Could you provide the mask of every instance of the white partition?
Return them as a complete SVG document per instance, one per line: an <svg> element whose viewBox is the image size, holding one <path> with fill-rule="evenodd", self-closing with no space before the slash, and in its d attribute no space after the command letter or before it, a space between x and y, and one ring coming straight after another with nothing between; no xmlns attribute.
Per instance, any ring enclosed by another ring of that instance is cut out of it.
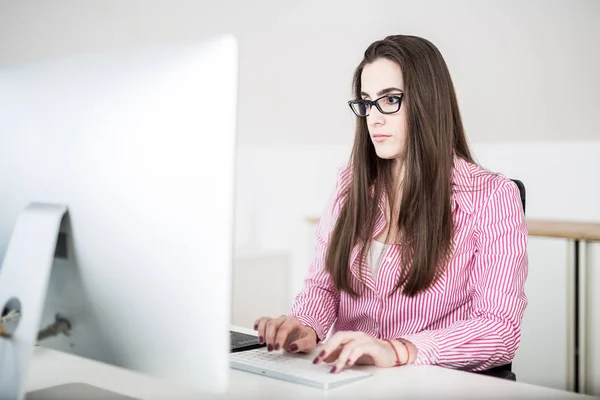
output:
<svg viewBox="0 0 600 400"><path fill-rule="evenodd" d="M290 258L288 253L283 251L239 250L236 255L234 262L233 277L232 324L252 329L255 320L261 316L270 316L275 317L287 313L291 305L289 297L290 267Z"/></svg>
<svg viewBox="0 0 600 400"><path fill-rule="evenodd" d="M565 390L568 390L568 358L571 354L568 349L569 339L568 311L569 303L567 285L567 259L568 253L567 243L564 239L530 237L528 245L529 265L529 272L526 288L529 303L523 319L521 344L513 362L513 369L519 381Z"/></svg>

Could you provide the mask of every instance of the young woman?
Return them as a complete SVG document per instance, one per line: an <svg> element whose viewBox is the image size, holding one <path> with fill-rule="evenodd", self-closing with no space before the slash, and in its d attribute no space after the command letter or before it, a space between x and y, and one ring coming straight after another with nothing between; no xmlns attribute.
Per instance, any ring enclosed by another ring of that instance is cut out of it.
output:
<svg viewBox="0 0 600 400"><path fill-rule="evenodd" d="M337 183L316 230L316 253L304 285L288 315L275 318L259 317L255 325L260 341L267 344L269 351L281 349L291 352L308 352L319 346L315 363L330 362L334 373L358 363L384 367L409 364L431 364L474 371L488 369L511 362L520 342L520 326L527 300L524 289L527 272L527 230L518 188L511 180L483 169L474 163L465 136L453 84L443 57L435 46L424 38L398 35L388 37L369 46L354 75L353 86L355 99L348 102L358 121L350 164L339 171ZM332 326L331 336L323 342Z"/></svg>

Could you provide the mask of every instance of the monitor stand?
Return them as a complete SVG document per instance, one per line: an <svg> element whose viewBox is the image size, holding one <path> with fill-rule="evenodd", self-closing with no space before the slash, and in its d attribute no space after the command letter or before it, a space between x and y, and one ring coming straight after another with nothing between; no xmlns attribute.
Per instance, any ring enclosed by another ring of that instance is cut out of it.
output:
<svg viewBox="0 0 600 400"><path fill-rule="evenodd" d="M37 340L47 294L48 284L55 256L66 256L66 244L59 241L61 227L67 215L67 206L58 204L32 203L19 216L10 239L0 271L0 310L7 309L19 312L18 324L5 332L5 337L0 335L0 400L59 400L81 399L136 400L136 399L84 383L68 383L25 393L25 381L32 353ZM242 351L264 346L256 343L256 338L232 332L231 352Z"/></svg>
<svg viewBox="0 0 600 400"><path fill-rule="evenodd" d="M111 400L140 400L135 398L126 396L110 391L91 385L84 383L68 383L30 392L26 395L25 400Z"/></svg>
<svg viewBox="0 0 600 400"><path fill-rule="evenodd" d="M67 212L66 205L56 204L31 203L19 216L10 239L0 271L0 310L14 310L20 314L14 326L8 328L0 339L0 399L23 400L25 380L31 356L36 343L47 293L48 283L57 248L57 243L62 222Z"/></svg>

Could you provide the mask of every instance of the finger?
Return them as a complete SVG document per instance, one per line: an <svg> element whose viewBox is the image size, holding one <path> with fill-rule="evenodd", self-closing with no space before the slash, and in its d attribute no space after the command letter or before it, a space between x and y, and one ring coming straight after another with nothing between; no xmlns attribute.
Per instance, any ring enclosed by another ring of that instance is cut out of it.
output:
<svg viewBox="0 0 600 400"><path fill-rule="evenodd" d="M266 326L267 322L272 318L266 317L262 317L255 321L255 325L257 328L258 339L260 344L263 344L265 341L265 336Z"/></svg>
<svg viewBox="0 0 600 400"><path fill-rule="evenodd" d="M302 326L298 320L294 318L287 317L283 322L278 328L274 341L274 350L278 350L285 346L287 340L289 335L301 328Z"/></svg>
<svg viewBox="0 0 600 400"><path fill-rule="evenodd" d="M364 354L365 350L368 346L366 345L365 341L359 340L353 340L344 346L331 370L331 373L340 373L343 369L352 365L352 360L355 360L359 357Z"/></svg>
<svg viewBox="0 0 600 400"><path fill-rule="evenodd" d="M362 333L354 332L339 332L334 334L331 338L324 343L322 349L313 362L316 364L318 364L323 360L327 358L336 350L340 347L360 337Z"/></svg>
<svg viewBox="0 0 600 400"><path fill-rule="evenodd" d="M268 351L272 351L274 349L275 339L277 332L279 328L283 323L287 317L285 316L281 316L271 320L267 322L265 332L265 342L267 346Z"/></svg>
<svg viewBox="0 0 600 400"><path fill-rule="evenodd" d="M316 346L316 342L317 336L313 329L309 327L304 326L297 330L301 332L298 339L294 340L292 339L286 347L289 351L293 353L300 352L304 353L313 350Z"/></svg>
<svg viewBox="0 0 600 400"><path fill-rule="evenodd" d="M340 361L344 361L344 369L349 368L355 365L360 363L362 359L362 361L371 360L368 364L373 364L374 352L375 354L376 350L373 345L372 340L366 339L361 339L351 343L356 345L351 348L348 348L348 353L340 355Z"/></svg>
<svg viewBox="0 0 600 400"><path fill-rule="evenodd" d="M339 346L338 348L334 350L326 356L323 360L323 361L327 363L331 363L337 360L338 357L343 348L343 346Z"/></svg>

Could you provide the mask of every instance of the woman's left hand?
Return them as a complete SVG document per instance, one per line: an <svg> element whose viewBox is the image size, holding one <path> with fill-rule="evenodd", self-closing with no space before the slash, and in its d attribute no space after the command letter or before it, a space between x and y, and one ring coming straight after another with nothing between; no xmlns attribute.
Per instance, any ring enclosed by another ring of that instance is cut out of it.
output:
<svg viewBox="0 0 600 400"><path fill-rule="evenodd" d="M372 337L362 332L349 332L338 332L318 348L319 353L312 363L317 364L323 362L334 363L331 373L338 373L344 369L350 367L355 364L361 364L374 365L380 367L391 367L396 365L397 359L396 354L391 346L394 345L401 363L404 364L408 359L407 348L401 343L395 340L391 340L391 345L386 341Z"/></svg>

